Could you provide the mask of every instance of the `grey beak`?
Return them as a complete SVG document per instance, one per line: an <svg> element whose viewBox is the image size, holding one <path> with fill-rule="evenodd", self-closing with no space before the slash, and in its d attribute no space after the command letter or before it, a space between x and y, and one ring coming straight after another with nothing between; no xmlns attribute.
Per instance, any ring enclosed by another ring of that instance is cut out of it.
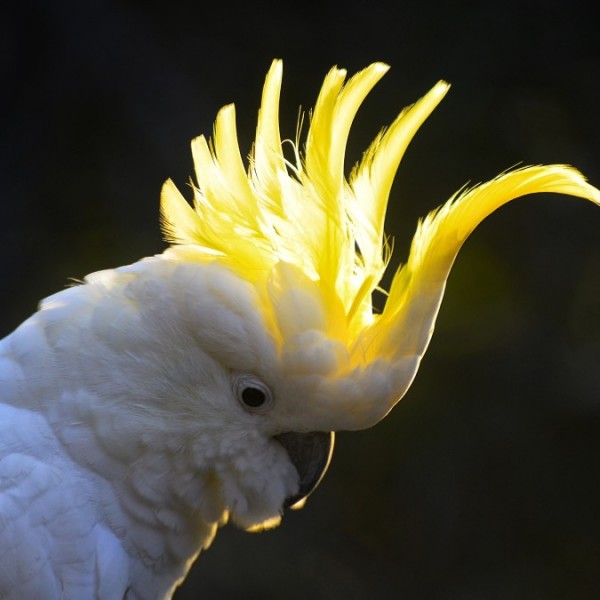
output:
<svg viewBox="0 0 600 600"><path fill-rule="evenodd" d="M274 437L286 450L299 475L299 487L298 492L285 500L284 508L290 508L308 496L318 485L326 472L333 452L334 432L318 432L302 433L288 432Z"/></svg>

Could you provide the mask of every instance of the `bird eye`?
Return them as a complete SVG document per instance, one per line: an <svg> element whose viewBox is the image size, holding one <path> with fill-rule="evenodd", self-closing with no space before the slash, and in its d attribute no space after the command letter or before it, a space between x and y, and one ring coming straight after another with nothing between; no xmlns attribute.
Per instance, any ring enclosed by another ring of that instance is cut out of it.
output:
<svg viewBox="0 0 600 600"><path fill-rule="evenodd" d="M235 380L235 389L237 397L240 402L245 409L251 412L262 412L272 403L272 396L270 390L263 382L253 375L245 375L238 375Z"/></svg>
<svg viewBox="0 0 600 600"><path fill-rule="evenodd" d="M244 404L251 408L257 408L263 405L267 400L266 394L263 390L256 387L246 387L241 394L242 400Z"/></svg>

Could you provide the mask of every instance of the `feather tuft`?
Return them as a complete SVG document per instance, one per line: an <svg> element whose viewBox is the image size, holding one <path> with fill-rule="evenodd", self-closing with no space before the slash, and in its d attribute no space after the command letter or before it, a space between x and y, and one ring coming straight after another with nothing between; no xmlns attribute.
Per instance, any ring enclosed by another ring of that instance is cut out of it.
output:
<svg viewBox="0 0 600 600"><path fill-rule="evenodd" d="M233 104L225 107L218 113L212 142L201 136L191 142L197 181L192 210L170 180L164 185L161 210L164 233L169 242L185 245L184 256L194 260L219 261L256 286L263 303L260 309L281 349L294 346L305 331L318 331L332 341L331 355L340 358L339 370L344 372L369 365L380 359L390 365L409 364L415 369L428 344L452 264L464 240L487 215L514 198L536 192L553 192L586 198L600 205L600 194L574 168L560 165L526 167L507 172L489 182L454 195L445 205L429 214L419 225L407 263L396 272L382 315L373 314L372 296L382 280L392 250L383 231L388 199L397 168L412 137L449 90L449 84L441 80L419 101L404 109L390 126L379 133L346 179L344 161L350 128L361 103L389 67L381 62L372 64L347 80L346 70L333 67L326 76L312 112L304 143L300 141L301 118L293 147L294 164L285 160L279 126L279 103L283 62L275 60L266 76L254 142L247 169L240 155ZM340 341L346 352L337 352ZM404 386L391 393L401 395Z"/></svg>
<svg viewBox="0 0 600 600"><path fill-rule="evenodd" d="M164 185L161 202L162 224L166 239L173 244L194 245L197 251L193 256L198 260L219 260L253 283L266 282L277 263L287 263L317 284L338 338L349 344L372 319L371 296L381 280L390 252L383 230L388 197L394 175L406 147L420 125L441 99L449 86L441 82L423 99L404 111L389 129L377 137L347 182L344 175L346 146L351 125L364 98L390 67L376 62L346 81L346 70L333 68L326 77L312 113L302 153L299 139L293 145L295 164L285 160L279 126L279 102L283 62L275 59L268 73L264 85L255 140L246 170L239 149L233 104L218 112L212 142L201 136L191 142L197 185L194 189L194 209L189 206L170 180Z"/></svg>

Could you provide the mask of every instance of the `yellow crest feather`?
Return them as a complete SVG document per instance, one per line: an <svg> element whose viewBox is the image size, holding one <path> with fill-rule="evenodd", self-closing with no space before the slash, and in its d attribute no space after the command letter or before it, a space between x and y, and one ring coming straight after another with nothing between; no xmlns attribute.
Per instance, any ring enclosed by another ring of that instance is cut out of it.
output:
<svg viewBox="0 0 600 600"><path fill-rule="evenodd" d="M385 308L377 324L363 332L362 345L369 347L369 358L394 357L400 344L406 354L422 355L428 345L446 281L455 258L465 240L484 219L501 206L517 198L534 193L546 192L564 194L587 199L600 206L600 191L586 182L585 178L574 168L564 165L524 167L505 173L490 181L457 194L441 207L433 211L421 222L413 239L408 261L395 274Z"/></svg>
<svg viewBox="0 0 600 600"><path fill-rule="evenodd" d="M420 223L407 264L397 271L382 315L373 315L371 296L383 276L389 254L383 230L388 197L398 165L412 137L448 91L449 85L442 81L412 106L405 108L387 130L380 132L346 181L344 160L350 127L362 101L389 67L381 63L373 64L346 81L346 72L335 67L327 74L315 105L303 150L294 146L295 162L291 165L284 156L279 128L279 99L282 75L282 62L275 59L267 75L263 91L255 142L246 169L239 150L233 104L218 112L212 143L202 135L191 142L197 181L192 210L170 180L163 186L161 212L166 239L177 244L188 259L220 261L246 280L259 286L261 296L270 300L263 310L276 338L286 340L300 353L297 336L311 328L342 344L333 354L339 358L339 369L346 370L382 360L391 365L405 363L407 376L388 393L403 394L429 341L450 268L464 240L483 219L501 205L517 197L536 192L555 192L586 198L600 205L600 193L573 168L560 165L529 167L513 171L455 197Z"/></svg>

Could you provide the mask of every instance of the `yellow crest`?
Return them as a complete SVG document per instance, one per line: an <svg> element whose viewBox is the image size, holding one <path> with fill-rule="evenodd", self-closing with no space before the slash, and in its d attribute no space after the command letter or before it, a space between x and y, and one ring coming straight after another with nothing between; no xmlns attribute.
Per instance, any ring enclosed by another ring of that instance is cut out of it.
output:
<svg viewBox="0 0 600 600"><path fill-rule="evenodd" d="M192 141L192 148L198 185L195 189L193 210L170 181L165 184L162 196L162 214L164 230L170 242L192 245L208 258L223 261L246 279L254 281L264 278L280 260L298 268L319 286L328 307L339 308L342 314L331 311L338 335L348 343L372 320L371 295L381 279L387 263L388 251L384 234L384 223L388 196L396 170L405 149L418 128L444 96L449 86L441 81L419 102L403 111L393 124L376 138L347 181L344 174L344 159L349 130L358 109L367 94L388 69L385 64L375 63L346 81L346 70L334 68L327 75L315 106L303 150L292 144L296 161L292 164L285 160L280 134L278 109L283 64L277 59L267 74L258 121L255 142L246 169L237 142L234 105L225 106L218 114L212 142L201 136Z"/></svg>
<svg viewBox="0 0 600 600"><path fill-rule="evenodd" d="M166 239L178 245L184 259L220 262L254 285L264 297L265 320L285 355L291 355L297 372L320 368L321 375L351 374L352 385L367 384L373 410L368 418L363 408L347 421L354 427L365 426L389 410L408 388L430 339L450 268L464 240L485 217L509 200L535 192L553 192L583 197L600 205L600 193L573 168L561 165L527 167L509 172L455 196L419 224L407 263L396 272L382 315L374 315L371 298L385 271L389 253L384 232L384 219L392 182L404 151L417 130L448 91L449 85L441 80L423 98L401 112L394 122L377 136L346 180L344 160L349 130L360 104L389 67L380 63L373 64L346 81L346 72L335 67L327 74L315 106L304 143L292 144L295 159L290 163L284 156L278 113L283 63L276 59L266 76L254 145L246 167L239 151L233 104L222 108L217 117L212 142L201 136L191 142L197 181L192 209L169 179L163 188L161 210ZM328 341L329 360L313 361L301 368L302 360L314 351L307 332Z"/></svg>

